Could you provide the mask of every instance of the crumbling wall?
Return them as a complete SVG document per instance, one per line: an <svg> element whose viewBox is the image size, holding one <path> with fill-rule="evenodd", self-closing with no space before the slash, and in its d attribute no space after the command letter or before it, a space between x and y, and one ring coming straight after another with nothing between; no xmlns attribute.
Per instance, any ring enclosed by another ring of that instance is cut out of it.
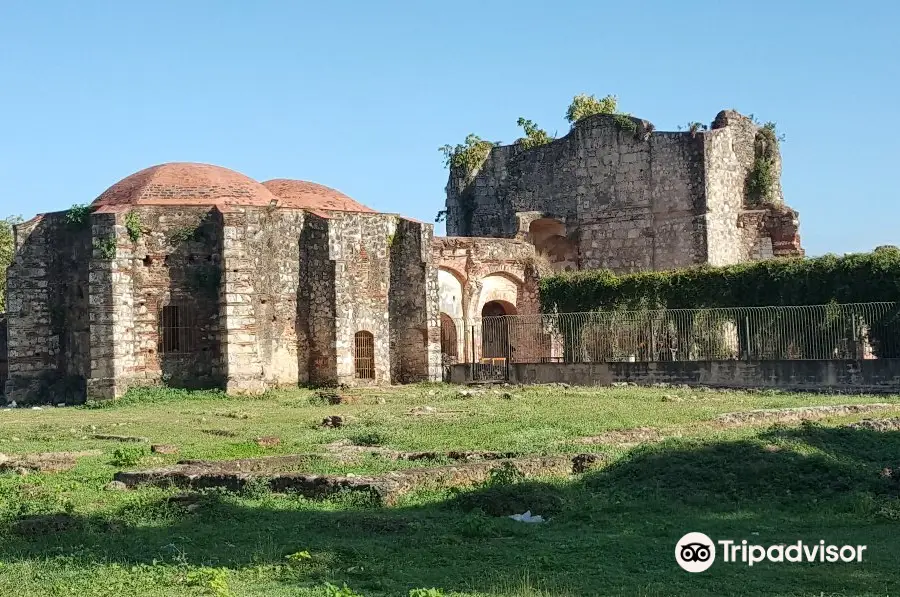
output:
<svg viewBox="0 0 900 597"><path fill-rule="evenodd" d="M7 326L7 319L5 315L0 314L0 394L5 394L5 383L8 377L8 363Z"/></svg>
<svg viewBox="0 0 900 597"><path fill-rule="evenodd" d="M8 378L6 384L7 400L22 404L42 402L82 402L85 397L85 381L90 371L89 274L92 240L90 221L70 222L65 211L38 216L15 227L16 254L7 272L7 306Z"/></svg>
<svg viewBox="0 0 900 597"><path fill-rule="evenodd" d="M224 387L223 349L220 334L220 288L223 277L223 224L221 212L212 207L163 207L141 206L118 215L118 236L131 253L127 265L132 287L134 343L130 350L134 360L129 376L131 385L161 383L175 387L198 388ZM166 346L162 334L162 312L166 306L176 306L180 309L178 327L188 329L172 331L182 335L184 342L174 350L172 345ZM134 241L125 226L125 218L130 218L141 230ZM124 340L118 336L114 341L121 345Z"/></svg>
<svg viewBox="0 0 900 597"><path fill-rule="evenodd" d="M335 290L337 367L339 382L348 384L389 383L391 372L391 343L388 294L390 290L390 245L394 242L398 220L397 216L348 212L341 214L332 214L329 224L330 253L336 264ZM370 332L374 338L374 379L357 377L355 364L356 332Z"/></svg>
<svg viewBox="0 0 900 597"><path fill-rule="evenodd" d="M308 381L313 384L330 385L338 382L336 355L336 286L337 266L330 253L331 219L322 213L306 213L300 240L300 264L297 306L298 312L298 368L302 373L305 363L308 370Z"/></svg>
<svg viewBox="0 0 900 597"><path fill-rule="evenodd" d="M390 277L389 312L391 336L391 380L397 383L408 383L420 381L439 380L440 352L440 335L437 270L434 265L431 253L432 227L400 218L390 244Z"/></svg>
<svg viewBox="0 0 900 597"><path fill-rule="evenodd" d="M452 168L447 186L447 230L450 235L529 238L529 225L536 220L556 220L567 234L552 237L560 243L543 251L559 262L576 263L582 269L608 268L618 273L681 268L702 263L722 265L749 259L745 250L746 233L737 227L747 204L748 182L759 147L756 139L759 128L751 119L729 110L718 114L710 131L654 132L648 122L619 116L597 115L580 120L566 136L528 151L517 145L494 147L481 167L471 175ZM772 166L774 180L768 194L775 205L783 202L780 180L781 160L776 148ZM780 234L782 244L800 246L787 226ZM577 243L577 257L570 255L569 242Z"/></svg>
<svg viewBox="0 0 900 597"><path fill-rule="evenodd" d="M679 267L705 261L703 169L703 140L688 133L652 133L648 123L630 118L634 131L624 129L620 120L607 115L598 115L581 120L569 134L549 144L528 150L513 146L495 148L469 185L454 171L448 189L448 233L478 236L514 236L520 233L517 213L530 212L561 221L569 231L577 230L581 268L608 268L618 272ZM473 216L467 220L464 216L467 206Z"/></svg>
<svg viewBox="0 0 900 597"><path fill-rule="evenodd" d="M308 356L301 360L299 345L307 342L305 334L297 334L302 327L298 320L298 290L300 279L300 242L304 221L303 212L298 210L262 208L242 208L226 214L230 234L226 241L226 248L230 245L233 252L225 264L226 269L234 269L235 264L247 266L247 274L239 283L232 277L241 296L239 303L230 307L230 315L245 318L235 331L248 337L243 339L251 353L243 358L259 365L258 379L268 386L296 386L299 381L308 382ZM243 340L231 334L228 342Z"/></svg>

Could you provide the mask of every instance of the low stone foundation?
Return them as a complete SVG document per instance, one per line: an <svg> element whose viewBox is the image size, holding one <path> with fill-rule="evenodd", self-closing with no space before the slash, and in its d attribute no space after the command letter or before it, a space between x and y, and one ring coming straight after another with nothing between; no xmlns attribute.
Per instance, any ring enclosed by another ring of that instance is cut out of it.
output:
<svg viewBox="0 0 900 597"><path fill-rule="evenodd" d="M493 469L505 466L513 467L526 478L566 476L586 471L604 460L601 454L581 454L574 456L528 457L470 462L457 465L402 470L371 476L327 475L277 471L283 466L300 465L309 455L278 457L274 460L250 459L235 461L193 463L143 471L120 472L115 475L115 480L131 487L146 485L192 489L217 487L239 492L251 481L265 480L272 491L297 493L310 498L325 498L346 492L366 494L383 505L392 505L402 496L414 490L427 487L445 488L473 486L488 480Z"/></svg>
<svg viewBox="0 0 900 597"><path fill-rule="evenodd" d="M738 389L755 388L767 388L800 391L827 391L857 393L900 393L900 359L883 359L848 360L697 361L580 363L514 363L509 366L509 383L530 384L564 383L587 386L603 386L626 382L644 385L663 383ZM452 365L450 379L451 383L467 383L472 381L471 364Z"/></svg>

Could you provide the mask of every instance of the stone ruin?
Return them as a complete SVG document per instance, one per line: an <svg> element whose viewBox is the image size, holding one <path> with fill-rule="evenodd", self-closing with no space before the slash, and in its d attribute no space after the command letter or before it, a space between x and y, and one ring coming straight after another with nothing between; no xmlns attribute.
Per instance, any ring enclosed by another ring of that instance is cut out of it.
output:
<svg viewBox="0 0 900 597"><path fill-rule="evenodd" d="M541 276L553 272L604 267L619 272L668 269L706 263L720 265L778 256L801 255L797 213L784 205L780 185L781 156L776 156L772 203L748 204L747 179L755 158L757 125L737 112L720 112L710 131L654 132L647 122L635 119L636 133L621 130L615 118L598 114L578 122L567 136L528 151L517 145L495 147L472 178L451 169L447 190L447 238L434 238L433 226L395 214L379 213L333 189L310 182L280 179L260 183L232 170L206 164L172 163L152 167L128 176L105 191L87 209L41 214L15 228L15 257L8 271L6 335L0 342L0 371L8 403L71 402L120 396L131 387L156 384L254 393L303 383L361 385L441 380L442 365L507 356L481 330L483 316L539 314L538 285ZM553 339L527 337L519 345L546 348Z"/></svg>

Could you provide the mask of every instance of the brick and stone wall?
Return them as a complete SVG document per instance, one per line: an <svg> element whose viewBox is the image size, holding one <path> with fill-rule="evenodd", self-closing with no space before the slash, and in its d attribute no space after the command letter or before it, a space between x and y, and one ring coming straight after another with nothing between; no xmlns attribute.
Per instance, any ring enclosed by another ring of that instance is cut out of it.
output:
<svg viewBox="0 0 900 597"><path fill-rule="evenodd" d="M298 320L298 299L301 257L300 240L303 234L304 214L299 210L247 207L228 210L223 215L225 224L224 247L225 284L223 305L226 328L225 348L227 357L227 368L230 390L256 391L261 387L295 386L299 381L306 382L309 378L308 349L300 350L301 343L306 347L305 329Z"/></svg>
<svg viewBox="0 0 900 597"><path fill-rule="evenodd" d="M85 395L85 381L90 372L89 274L91 261L92 233L89 223L74 225L67 220L65 211L38 216L15 227L16 255L7 272L7 306L8 378L6 386L7 400L27 403L39 400L42 395L52 393L58 402L81 402Z"/></svg>
<svg viewBox="0 0 900 597"><path fill-rule="evenodd" d="M747 231L738 228L746 203L746 180L754 164L757 126L749 119L733 111L722 111L708 132L654 132L648 122L634 119L635 132L625 131L611 115L596 115L579 121L569 134L549 144L527 150L515 145L495 147L471 181L452 169L447 187L447 229L449 235L507 237L535 241L534 224L549 220L558 222L563 232L552 236L556 244L548 252L557 262L576 262L580 269L607 268L619 273L680 268L700 263L727 264L752 259L761 252L748 249ZM795 227L778 233L785 248L782 254L797 254L800 240ZM783 202L780 184L781 159L776 154L772 195L776 204ZM570 242L577 246L577 258L569 255ZM768 243L761 235L755 244Z"/></svg>
<svg viewBox="0 0 900 597"><path fill-rule="evenodd" d="M390 248L391 269L390 274L389 315L391 330L391 377L394 382L407 383L440 379L440 348L439 291L437 272L431 250L433 234L431 226L401 218L397 222Z"/></svg>
<svg viewBox="0 0 900 597"><path fill-rule="evenodd" d="M130 277L130 294L121 282L113 281L114 307L123 309L121 325L132 328L133 346L126 347L121 335L117 339L124 355L131 354L133 361L127 368L128 386L161 383L182 387L221 387L224 375L219 296L223 273L223 221L220 211L206 207L161 207L141 206L131 212L140 222L141 234L134 242L123 225L127 213L116 213L116 236L119 242L117 261L121 271L117 278ZM162 322L163 308L172 306L180 310L178 321ZM166 345L163 333L180 334L179 346ZM175 323L179 329L162 332L163 323ZM123 310L130 306L130 315Z"/></svg>
<svg viewBox="0 0 900 597"><path fill-rule="evenodd" d="M5 315L0 314L0 394L5 394L5 383L8 377L8 359L7 354L8 350L7 341L7 319Z"/></svg>
<svg viewBox="0 0 900 597"><path fill-rule="evenodd" d="M486 303L498 301L505 305L509 315L535 315L539 313L538 285L541 276L551 273L552 267L537 256L535 246L520 239L470 237L435 237L431 244L432 258L438 270L439 305L445 338L455 339L456 355L449 359L444 357L445 364L482 359L483 337L482 313ZM534 326L527 331L510 330L507 335L515 349L525 351L540 344L534 337Z"/></svg>
<svg viewBox="0 0 900 597"><path fill-rule="evenodd" d="M336 351L336 263L331 259L330 246L330 218L322 213L307 213L300 239L300 282L298 292L298 361L308 363L307 379L309 383L326 385L338 382Z"/></svg>

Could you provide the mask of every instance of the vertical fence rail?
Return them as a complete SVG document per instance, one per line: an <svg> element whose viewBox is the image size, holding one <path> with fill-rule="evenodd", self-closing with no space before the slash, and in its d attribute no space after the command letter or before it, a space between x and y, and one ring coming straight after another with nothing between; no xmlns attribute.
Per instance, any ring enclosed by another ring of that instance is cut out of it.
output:
<svg viewBox="0 0 900 597"><path fill-rule="evenodd" d="M454 337L460 344L454 356L445 351L445 362L470 362L474 379L493 379L507 376L509 363L576 362L634 362L724 360L820 360L890 358L900 357L900 304L883 302L807 306L618 311L486 317L465 322L442 317L442 337Z"/></svg>

